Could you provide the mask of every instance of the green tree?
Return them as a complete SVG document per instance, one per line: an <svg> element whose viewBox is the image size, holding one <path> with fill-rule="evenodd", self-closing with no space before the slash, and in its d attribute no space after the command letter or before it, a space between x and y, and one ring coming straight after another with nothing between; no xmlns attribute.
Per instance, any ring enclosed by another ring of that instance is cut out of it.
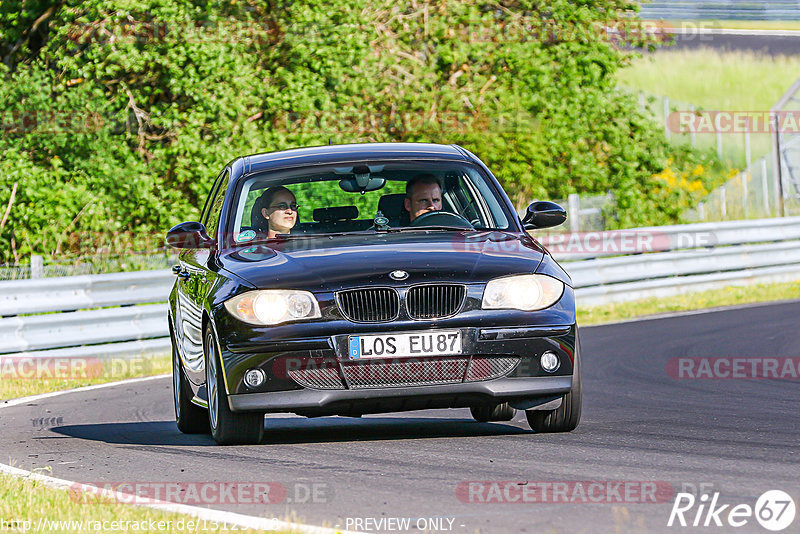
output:
<svg viewBox="0 0 800 534"><path fill-rule="evenodd" d="M224 164L238 155L318 144L372 141L420 141L462 144L485 160L517 204L536 198L560 198L572 193L616 195L613 226L675 222L694 197L662 177L667 167L682 175L702 165L702 183L713 181L715 162L701 154L669 147L656 126L638 112L632 98L615 91L615 74L631 57L624 47L654 45L637 27L635 2L616 0L551 1L507 0L496 2L447 1L285 0L68 0L59 2L4 0L0 12L0 78L0 205L7 205L13 182L19 186L9 222L0 235L0 262L33 252L55 255L80 252L100 242L113 246L124 234L159 236L175 222L197 218L213 179ZM605 30L609 25L625 29L621 37ZM75 234L86 233L93 239L75 239Z"/></svg>

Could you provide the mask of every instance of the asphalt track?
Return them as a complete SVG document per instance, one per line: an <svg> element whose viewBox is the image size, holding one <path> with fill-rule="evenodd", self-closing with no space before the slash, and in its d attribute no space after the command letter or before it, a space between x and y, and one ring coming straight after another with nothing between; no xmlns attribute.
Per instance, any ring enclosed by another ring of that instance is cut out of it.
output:
<svg viewBox="0 0 800 534"><path fill-rule="evenodd" d="M724 34L703 34L688 30L683 34L675 34L674 39L674 45L659 49L664 52L687 50L706 48L721 51L744 51L774 56L781 55L800 55L800 32L785 32L792 35L768 34L755 35L748 32Z"/></svg>
<svg viewBox="0 0 800 534"><path fill-rule="evenodd" d="M210 437L181 435L174 425L169 378L59 396L1 410L0 461L25 469L51 468L53 477L82 482L278 482L288 489L287 499L277 504L210 504L216 508L258 516L290 518L308 523L358 530L354 519L409 518L412 532L419 518L444 518L444 527L430 532L486 533L673 532L701 530L666 526L676 491L695 488L720 493L719 503L754 505L758 495L771 488L786 491L800 504L800 423L800 381L768 379L681 380L670 377L666 365L674 357L800 357L800 301L588 328L583 329L584 414L579 428L570 434L537 435L519 418L509 423L473 423L467 410L415 412L349 418L268 417L265 442L256 446L216 447ZM659 503L627 503L613 502L587 503L579 498L566 503L480 503L458 498L456 490L463 481L557 482L561 481L656 482L672 489ZM39 428L36 418L63 418L57 427ZM767 532L752 519L736 532ZM384 523L381 532L398 532L397 523ZM730 532L732 527L709 527L704 532ZM800 513L786 533L799 531ZM306 497L307 489L316 487L316 499ZM686 517L692 521L696 507Z"/></svg>

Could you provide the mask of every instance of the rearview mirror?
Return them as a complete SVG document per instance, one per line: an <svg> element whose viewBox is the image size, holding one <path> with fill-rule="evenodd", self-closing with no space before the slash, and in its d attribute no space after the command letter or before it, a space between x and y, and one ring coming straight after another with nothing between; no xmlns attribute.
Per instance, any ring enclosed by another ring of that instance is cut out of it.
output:
<svg viewBox="0 0 800 534"><path fill-rule="evenodd" d="M372 177L368 174L361 175L356 175L352 178L343 179L338 182L341 189L347 192L358 192L363 193L380 189L385 185L386 181L384 178L376 177Z"/></svg>
<svg viewBox="0 0 800 534"><path fill-rule="evenodd" d="M553 227L560 225L566 221L567 217L567 213L562 207L555 203L548 201L537 201L529 205L525 216L522 221L525 229L539 229Z"/></svg>
<svg viewBox="0 0 800 534"><path fill-rule="evenodd" d="M211 248L214 244L214 240L208 236L205 226L201 223L192 221L178 224L168 231L166 238L166 243L173 248L186 249Z"/></svg>

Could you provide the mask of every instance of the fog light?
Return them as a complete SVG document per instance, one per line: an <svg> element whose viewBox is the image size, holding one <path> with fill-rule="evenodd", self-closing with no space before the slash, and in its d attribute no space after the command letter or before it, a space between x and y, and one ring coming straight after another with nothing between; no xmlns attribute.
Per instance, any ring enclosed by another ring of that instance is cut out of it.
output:
<svg viewBox="0 0 800 534"><path fill-rule="evenodd" d="M255 388L263 384L265 380L265 374L262 370L258 369L251 369L246 372L244 379L245 383L248 387Z"/></svg>
<svg viewBox="0 0 800 534"><path fill-rule="evenodd" d="M540 359L541 367L547 372L551 373L556 371L560 366L560 361L557 355L552 352L548 351L543 353Z"/></svg>

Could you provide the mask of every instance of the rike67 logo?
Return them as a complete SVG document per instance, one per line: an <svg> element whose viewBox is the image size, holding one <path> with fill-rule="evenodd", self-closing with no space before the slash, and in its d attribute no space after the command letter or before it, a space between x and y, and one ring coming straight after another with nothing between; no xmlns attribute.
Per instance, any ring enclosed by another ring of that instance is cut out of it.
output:
<svg viewBox="0 0 800 534"><path fill-rule="evenodd" d="M744 503L733 505L719 503L720 492L715 492L710 496L706 493L697 498L692 493L677 493L667 524L668 527L676 526L687 527L730 527L737 528L747 525L755 517L756 521L765 529L775 532L785 530L793 523L796 513L796 504L789 494L780 490L769 490L760 495L756 501L754 506Z"/></svg>

